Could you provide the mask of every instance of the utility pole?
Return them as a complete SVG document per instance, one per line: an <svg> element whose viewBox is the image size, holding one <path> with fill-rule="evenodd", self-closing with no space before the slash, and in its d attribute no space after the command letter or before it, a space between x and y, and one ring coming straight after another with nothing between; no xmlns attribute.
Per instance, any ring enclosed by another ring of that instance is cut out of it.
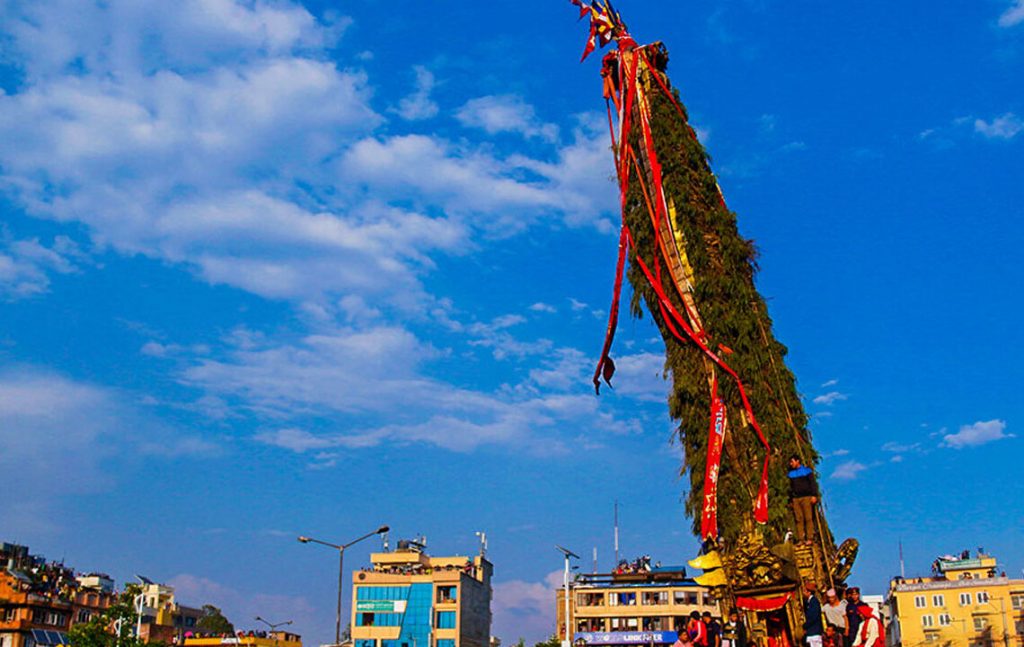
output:
<svg viewBox="0 0 1024 647"><path fill-rule="evenodd" d="M563 580L564 590L564 625L565 633L562 642L562 647L571 647L570 628L570 591L569 587L570 571L570 558L579 559L579 556L573 552L563 547L556 545L556 549L563 553L564 557L564 576Z"/></svg>

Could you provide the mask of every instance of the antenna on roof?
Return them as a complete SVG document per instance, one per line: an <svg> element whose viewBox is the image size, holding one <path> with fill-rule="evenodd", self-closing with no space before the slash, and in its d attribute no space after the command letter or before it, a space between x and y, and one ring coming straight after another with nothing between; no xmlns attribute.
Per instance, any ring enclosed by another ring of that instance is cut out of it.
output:
<svg viewBox="0 0 1024 647"><path fill-rule="evenodd" d="M614 500L614 540L615 566L619 565L619 536L618 513L618 501Z"/></svg>
<svg viewBox="0 0 1024 647"><path fill-rule="evenodd" d="M593 548L593 574L597 575L598 569L598 550L595 545Z"/></svg>
<svg viewBox="0 0 1024 647"><path fill-rule="evenodd" d="M903 551L902 544L902 540L900 539L898 544L899 546L899 552L900 574L901 578L905 578L905 569Z"/></svg>
<svg viewBox="0 0 1024 647"><path fill-rule="evenodd" d="M487 537L486 532L482 531L476 531L475 535L479 538L480 544L479 554L481 558L485 557L487 546Z"/></svg>

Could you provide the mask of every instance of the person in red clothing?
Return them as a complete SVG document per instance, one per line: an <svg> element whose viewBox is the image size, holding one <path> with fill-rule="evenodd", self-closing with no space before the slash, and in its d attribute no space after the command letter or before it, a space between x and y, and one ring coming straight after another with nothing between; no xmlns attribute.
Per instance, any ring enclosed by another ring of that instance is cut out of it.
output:
<svg viewBox="0 0 1024 647"><path fill-rule="evenodd" d="M708 637L707 628L702 620L699 612L693 611L690 615L690 619L687 624L686 629L687 634L694 647L708 647Z"/></svg>
<svg viewBox="0 0 1024 647"><path fill-rule="evenodd" d="M853 642L853 647L885 647L885 643L884 630L878 617L869 605L861 603L857 608L862 618L859 634Z"/></svg>

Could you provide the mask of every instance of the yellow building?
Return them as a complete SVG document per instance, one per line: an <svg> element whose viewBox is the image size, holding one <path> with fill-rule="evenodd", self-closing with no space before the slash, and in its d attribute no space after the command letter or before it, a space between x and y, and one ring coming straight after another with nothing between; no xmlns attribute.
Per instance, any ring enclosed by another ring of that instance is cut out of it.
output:
<svg viewBox="0 0 1024 647"><path fill-rule="evenodd" d="M280 630L271 632L240 632L236 635L211 637L207 636L197 637L186 637L183 643L185 647L302 647L301 636Z"/></svg>
<svg viewBox="0 0 1024 647"><path fill-rule="evenodd" d="M567 639L574 645L580 640L589 644L611 645L654 644L674 644L691 611L710 612L715 618L719 616L718 604L708 589L688 578L683 567L656 567L635 572L606 574L580 575L570 585L570 634ZM565 620L564 589L558 589L556 596L556 636L565 641Z"/></svg>
<svg viewBox="0 0 1024 647"><path fill-rule="evenodd" d="M491 579L493 568L483 555L472 557L432 557L425 553L423 544L402 540L395 551L371 554L371 567L353 573L351 637L355 647L489 647L491 621Z"/></svg>
<svg viewBox="0 0 1024 647"><path fill-rule="evenodd" d="M887 642L894 647L918 647L924 645L939 647L1024 647L1024 580L1012 579L997 573L997 563L994 557L979 553L973 558L966 552L959 557L948 556L937 559L933 566L934 576L922 578L896 578L890 583L889 602L891 617L887 630Z"/></svg>

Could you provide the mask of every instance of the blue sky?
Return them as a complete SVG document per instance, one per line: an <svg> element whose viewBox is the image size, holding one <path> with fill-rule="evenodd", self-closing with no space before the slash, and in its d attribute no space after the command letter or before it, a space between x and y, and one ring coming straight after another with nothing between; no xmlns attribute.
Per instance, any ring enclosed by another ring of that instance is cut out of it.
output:
<svg viewBox="0 0 1024 647"><path fill-rule="evenodd" d="M471 553L476 530L487 530L495 565L495 635L538 640L553 630L552 573L560 567L556 541L610 567L612 502L621 501L622 552L679 564L696 551L680 504L679 449L671 444L660 370L663 345L647 320L621 322L616 389L596 399L587 380L603 334L615 253L615 197L596 59L578 64L586 32L568 3L258 2L227 0L5 2L0 23L0 468L6 476L0 535L86 570L107 570L122 581L136 572L176 584L183 602L220 604L243 627L251 616L291 619L313 645L331 638L334 557L293 540L300 533L345 541L386 522L401 536L426 535L433 553ZM877 593L897 570L897 542L902 540L910 573L924 571L935 555L984 545L1014 575L1024 568L1021 458L1021 245L1024 241L1024 4L1019 0L833 4L747 0L646 3L619 2L638 41L664 40L671 52L670 72L709 151L730 205L761 251L759 280L812 419L829 516L837 535L863 542L853 580ZM365 561L370 542L349 554L350 567Z"/></svg>

